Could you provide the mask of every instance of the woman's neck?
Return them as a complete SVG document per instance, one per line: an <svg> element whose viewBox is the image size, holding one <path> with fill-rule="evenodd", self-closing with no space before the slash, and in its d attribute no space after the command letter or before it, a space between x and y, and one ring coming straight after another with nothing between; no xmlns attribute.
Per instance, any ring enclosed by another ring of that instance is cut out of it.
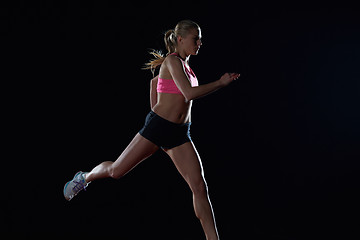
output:
<svg viewBox="0 0 360 240"><path fill-rule="evenodd" d="M188 65L189 61L191 55L188 55L184 52L186 51L176 51L176 52L183 61L185 61Z"/></svg>

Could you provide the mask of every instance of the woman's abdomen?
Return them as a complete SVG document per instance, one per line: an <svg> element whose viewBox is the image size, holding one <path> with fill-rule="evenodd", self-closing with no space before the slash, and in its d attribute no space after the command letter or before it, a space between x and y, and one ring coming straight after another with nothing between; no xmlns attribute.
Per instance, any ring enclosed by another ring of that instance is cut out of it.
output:
<svg viewBox="0 0 360 240"><path fill-rule="evenodd" d="M192 102L185 102L185 98L181 95L175 94L162 93L158 93L158 101L156 105L154 106L152 110L157 114L163 118L169 121L176 123L184 123L192 121L190 117L191 113L191 108Z"/></svg>

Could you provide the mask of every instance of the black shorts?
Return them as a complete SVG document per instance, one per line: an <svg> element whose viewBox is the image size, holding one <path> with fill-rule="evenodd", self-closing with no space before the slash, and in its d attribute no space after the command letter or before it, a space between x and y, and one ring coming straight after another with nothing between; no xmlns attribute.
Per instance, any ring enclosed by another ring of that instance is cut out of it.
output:
<svg viewBox="0 0 360 240"><path fill-rule="evenodd" d="M161 117L151 110L150 113L146 117L145 123L143 128L139 132L140 135L152 142L158 146L164 149L170 149L191 141L190 132L190 128L191 122L187 123L179 124L171 122Z"/></svg>

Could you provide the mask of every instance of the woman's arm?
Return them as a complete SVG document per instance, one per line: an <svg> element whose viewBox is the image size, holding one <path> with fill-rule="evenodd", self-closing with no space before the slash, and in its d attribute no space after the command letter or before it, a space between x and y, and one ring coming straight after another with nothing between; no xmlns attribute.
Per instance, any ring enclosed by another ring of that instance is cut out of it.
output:
<svg viewBox="0 0 360 240"><path fill-rule="evenodd" d="M238 78L241 74L233 73L227 73L222 76L219 80L206 84L195 87L192 87L184 71L183 66L181 62L177 57L173 56L169 56L166 61L167 67L175 82L177 86L184 96L187 101L202 97L219 89L226 86Z"/></svg>
<svg viewBox="0 0 360 240"><path fill-rule="evenodd" d="M150 86L150 103L151 109L156 105L157 101L157 88L158 76L154 77L151 81Z"/></svg>

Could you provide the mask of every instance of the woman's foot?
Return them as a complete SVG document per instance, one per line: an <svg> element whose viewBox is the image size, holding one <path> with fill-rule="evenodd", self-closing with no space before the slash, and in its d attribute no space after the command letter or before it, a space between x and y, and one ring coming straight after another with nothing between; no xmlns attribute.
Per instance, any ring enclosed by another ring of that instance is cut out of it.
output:
<svg viewBox="0 0 360 240"><path fill-rule="evenodd" d="M76 173L73 179L65 184L63 192L64 194L65 199L69 201L81 191L81 190L86 189L89 183L86 182L85 177L86 173L81 171L80 171Z"/></svg>

